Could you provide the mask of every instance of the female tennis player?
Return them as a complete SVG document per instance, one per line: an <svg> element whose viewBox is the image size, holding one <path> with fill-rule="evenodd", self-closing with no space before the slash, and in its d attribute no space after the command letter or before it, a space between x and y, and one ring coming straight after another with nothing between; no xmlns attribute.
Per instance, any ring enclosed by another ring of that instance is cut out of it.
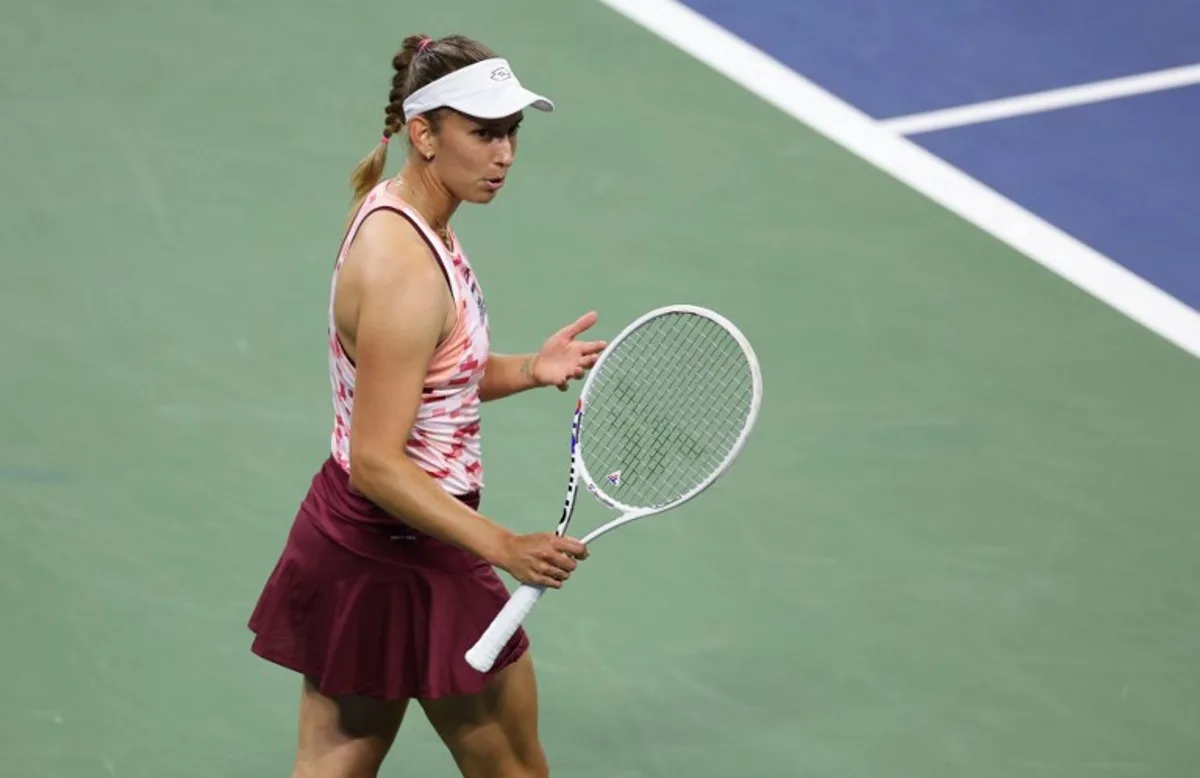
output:
<svg viewBox="0 0 1200 778"><path fill-rule="evenodd" d="M412 699L416 698L465 776L545 776L549 768L538 735L536 683L524 632L515 635L490 673L476 673L462 657L509 598L495 565L520 581L559 589L588 550L576 540L547 533L516 535L478 512L482 485L479 404L537 387L566 387L594 364L606 343L579 339L597 318L590 312L552 335L536 353L515 356L490 353L488 312L477 279L449 222L460 203L491 203L513 165L524 109L553 110L551 101L523 88L506 61L470 38L412 36L398 53L382 139L353 171L354 204L333 273L328 314L329 367L334 409L330 456L314 477L287 540L250 620L255 654L303 675L294 775L316 778L376 776ZM397 177L381 180L389 144L406 128L407 157Z"/></svg>

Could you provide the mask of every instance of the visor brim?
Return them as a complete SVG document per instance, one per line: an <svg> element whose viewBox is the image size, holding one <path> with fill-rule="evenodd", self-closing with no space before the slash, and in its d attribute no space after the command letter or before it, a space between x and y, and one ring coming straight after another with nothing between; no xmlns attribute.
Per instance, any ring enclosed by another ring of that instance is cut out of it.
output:
<svg viewBox="0 0 1200 778"><path fill-rule="evenodd" d="M550 99L522 87L510 89L490 91L462 98L447 101L447 106L474 118L489 120L499 119L514 115L530 107L545 112L554 112L554 103Z"/></svg>

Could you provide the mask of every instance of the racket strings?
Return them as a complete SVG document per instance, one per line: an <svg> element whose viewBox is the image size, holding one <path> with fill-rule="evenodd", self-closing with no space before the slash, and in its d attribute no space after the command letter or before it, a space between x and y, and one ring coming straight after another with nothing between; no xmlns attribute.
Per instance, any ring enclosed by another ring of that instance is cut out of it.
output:
<svg viewBox="0 0 1200 778"><path fill-rule="evenodd" d="M609 495L628 506L655 507L675 501L712 477L731 455L747 421L752 405L753 377L741 346L722 326L704 316L680 313L654 319L628 336L612 350L594 376L581 429L581 452L593 480Z"/></svg>
<svg viewBox="0 0 1200 778"><path fill-rule="evenodd" d="M706 452L687 427L676 426L668 437L657 439L652 455L665 456L677 450L697 457L694 461L704 472L699 475L700 481L709 472L720 465L722 460L713 461L702 456ZM720 395L721 406L707 409L720 417L736 411L737 406L748 406L751 394L747 383L744 393L728 393ZM731 359L713 366L721 372L713 376L714 384L725 386L736 369L744 364L741 360ZM706 411L696 400L699 395L688 393L680 412L686 417ZM741 427L727 430L728 436L710 441L716 450L731 450ZM720 344L706 332L703 336L714 352Z"/></svg>
<svg viewBox="0 0 1200 778"><path fill-rule="evenodd" d="M655 386L646 386L643 373L641 391L624 411L636 428L626 432L640 435L640 456L631 456L632 465L623 470L625 489L618 483L613 485L626 503L635 499L639 504L654 505L672 501L703 481L719 468L736 441L740 427L738 423L732 425L710 424L713 419L729 419L731 394L711 391L728 379L740 360L713 360L723 354L709 333L697 332L692 348L682 348L679 339L683 332L661 332L661 342L647 344L651 351L661 350L667 357L658 362ZM656 483L658 493L652 495L634 485ZM695 382L708 377L708 382ZM725 402L712 403L717 398Z"/></svg>
<svg viewBox="0 0 1200 778"><path fill-rule="evenodd" d="M734 448L741 426L714 430L714 435L706 449L685 427L676 427L670 437L658 440L654 454L664 456L676 450L696 456L695 462L700 472L697 480L702 480L707 474L721 465L724 459L724 453ZM738 413L739 409L748 407L750 402L750 390L748 384L744 391L720 395L718 406L702 407L696 402L689 402L680 411L687 415L707 413L726 419ZM731 360L721 367L722 373L715 377L718 384L728 381L739 365L737 361ZM723 455L718 459L701 455L720 451Z"/></svg>

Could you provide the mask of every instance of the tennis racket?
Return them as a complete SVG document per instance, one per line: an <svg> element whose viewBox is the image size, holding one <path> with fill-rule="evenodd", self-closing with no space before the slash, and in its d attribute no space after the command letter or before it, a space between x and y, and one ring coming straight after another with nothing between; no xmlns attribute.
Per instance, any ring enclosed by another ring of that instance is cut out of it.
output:
<svg viewBox="0 0 1200 778"><path fill-rule="evenodd" d="M570 523L580 482L603 504L620 514L580 539L584 545L628 523L674 509L700 494L726 472L739 453L755 423L761 401L762 385L759 362L748 340L729 320L711 310L691 305L673 305L650 311L632 322L611 341L584 381L571 424L571 462L566 497L556 533L562 537ZM464 658L474 669L486 673L544 592L545 587L522 584Z"/></svg>

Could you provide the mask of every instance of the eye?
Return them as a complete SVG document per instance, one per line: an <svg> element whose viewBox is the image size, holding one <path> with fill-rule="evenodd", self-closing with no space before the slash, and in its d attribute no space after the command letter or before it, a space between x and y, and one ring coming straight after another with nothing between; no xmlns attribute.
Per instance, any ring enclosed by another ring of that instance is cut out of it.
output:
<svg viewBox="0 0 1200 778"><path fill-rule="evenodd" d="M497 140L506 136L513 137L517 135L520 125L516 124L506 129L501 126L496 126L482 127L472 130L472 135L489 140Z"/></svg>

